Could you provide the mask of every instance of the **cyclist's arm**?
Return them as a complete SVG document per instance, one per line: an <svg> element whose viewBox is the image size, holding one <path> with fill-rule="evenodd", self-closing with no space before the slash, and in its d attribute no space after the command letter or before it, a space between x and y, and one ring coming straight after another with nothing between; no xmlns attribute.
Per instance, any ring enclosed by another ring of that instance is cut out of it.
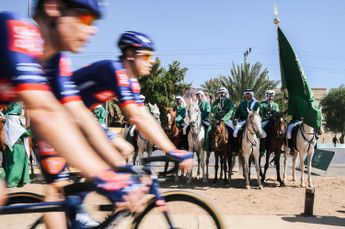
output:
<svg viewBox="0 0 345 229"><path fill-rule="evenodd" d="M86 177L90 178L96 176L103 171L110 168L93 150L84 137L75 123L69 116L61 104L57 101L52 93L48 91L43 91L25 90L18 93L19 98L24 104L31 121L31 126L36 136L46 141L62 155L73 166L81 170Z"/></svg>
<svg viewBox="0 0 345 229"><path fill-rule="evenodd" d="M109 165L114 166L124 166L126 163L120 153L112 146L111 142L107 139L106 135L100 126L96 119L92 114L89 109L86 108L82 101L74 101L63 104L65 105L76 121L78 125L89 142L96 151Z"/></svg>
<svg viewBox="0 0 345 229"><path fill-rule="evenodd" d="M128 119L130 123L135 124L137 127L140 133L142 133L150 142L155 144L164 151L167 152L175 148L176 148L167 136L159 124L153 117L145 108L144 106L139 106L135 104L130 104L123 107L122 110Z"/></svg>

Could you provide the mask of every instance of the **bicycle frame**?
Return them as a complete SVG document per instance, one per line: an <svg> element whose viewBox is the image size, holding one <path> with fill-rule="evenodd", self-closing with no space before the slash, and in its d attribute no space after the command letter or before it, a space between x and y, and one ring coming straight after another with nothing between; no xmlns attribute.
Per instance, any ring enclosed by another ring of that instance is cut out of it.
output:
<svg viewBox="0 0 345 229"><path fill-rule="evenodd" d="M72 228L76 229L83 228L80 223L76 221L76 216L78 212L80 206L83 202L85 196L85 192L93 191L90 185L86 185L88 190L82 190L77 194L71 195L67 194L64 201L50 202L45 202L25 204L21 204L10 206L6 206L0 207L0 215L17 214L37 213L58 212L65 212L70 223ZM178 162L174 159L163 156L159 157L147 158L143 161L146 165L142 167L138 167L136 172L139 174L145 174L151 176L152 182L149 193L154 195L155 203L159 208L167 221L170 229L174 228L173 224L166 205L164 197L161 194L159 181L157 176L153 174L150 164L151 161L174 162ZM124 214L119 214L115 217L115 221L118 222L126 216L132 215L129 212L123 211L121 213L127 212ZM114 210L114 206L105 205L101 205L99 210L109 210L109 206ZM75 184L73 184L65 187L64 189L67 190ZM69 193L72 191L65 191L65 193ZM111 224L115 226L117 224Z"/></svg>

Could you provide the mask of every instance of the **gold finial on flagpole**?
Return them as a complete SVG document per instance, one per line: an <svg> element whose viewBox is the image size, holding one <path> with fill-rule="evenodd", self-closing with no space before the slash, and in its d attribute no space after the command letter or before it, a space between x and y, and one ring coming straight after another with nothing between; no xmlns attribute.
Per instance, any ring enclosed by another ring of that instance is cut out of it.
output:
<svg viewBox="0 0 345 229"><path fill-rule="evenodd" d="M279 26L279 23L280 21L278 17L278 9L276 3L274 3L274 16L275 16L274 20L274 24L278 26Z"/></svg>

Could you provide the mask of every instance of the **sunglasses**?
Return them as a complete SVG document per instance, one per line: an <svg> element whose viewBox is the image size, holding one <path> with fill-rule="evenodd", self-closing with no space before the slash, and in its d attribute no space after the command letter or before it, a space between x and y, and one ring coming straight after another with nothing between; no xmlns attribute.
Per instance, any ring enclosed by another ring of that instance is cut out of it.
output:
<svg viewBox="0 0 345 229"><path fill-rule="evenodd" d="M83 14L79 14L77 17L81 22L82 23L89 26L93 24L97 18L96 17L96 16L90 13L81 13Z"/></svg>
<svg viewBox="0 0 345 229"><path fill-rule="evenodd" d="M149 61L153 59L153 53L151 52L147 52L138 51L136 52L136 56L137 56L141 58L145 61Z"/></svg>

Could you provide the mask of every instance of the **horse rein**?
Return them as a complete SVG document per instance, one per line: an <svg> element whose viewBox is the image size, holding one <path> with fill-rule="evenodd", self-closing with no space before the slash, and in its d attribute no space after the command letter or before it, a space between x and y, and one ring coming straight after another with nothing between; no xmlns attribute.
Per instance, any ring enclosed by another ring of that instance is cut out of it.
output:
<svg viewBox="0 0 345 229"><path fill-rule="evenodd" d="M315 143L316 136L316 132L308 133L305 132L304 127L304 123L302 123L301 127L298 129L301 129L301 133L303 138L304 138L305 141L307 141L308 145L307 153L309 150L311 145ZM309 135L313 135L311 140L309 140L305 137L304 133Z"/></svg>

